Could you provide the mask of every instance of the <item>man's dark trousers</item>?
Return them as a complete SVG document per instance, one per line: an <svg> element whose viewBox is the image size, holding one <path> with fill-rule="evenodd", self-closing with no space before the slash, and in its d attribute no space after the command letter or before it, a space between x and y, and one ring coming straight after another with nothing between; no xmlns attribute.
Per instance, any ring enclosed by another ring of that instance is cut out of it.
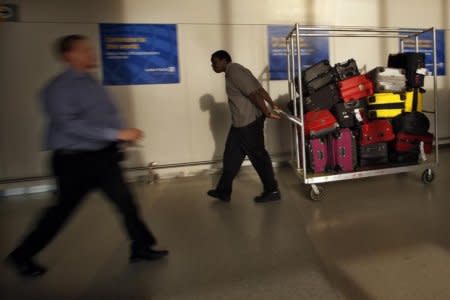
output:
<svg viewBox="0 0 450 300"><path fill-rule="evenodd" d="M273 170L271 159L265 148L264 135L264 125L265 117L263 116L248 125L243 127L231 127L226 142L223 160L223 173L215 190L222 194L229 195L232 193L232 182L239 171L246 154L257 172L264 186L264 192L272 192L278 189Z"/></svg>
<svg viewBox="0 0 450 300"><path fill-rule="evenodd" d="M128 187L125 182L118 162L120 156L115 145L98 151L55 151L52 158L52 168L57 181L58 195L55 204L46 209L33 230L13 253L16 258L29 259L45 247L55 236L63 226L72 213L79 205L86 194L94 189L99 188L116 207L122 216L124 224L131 240L142 247L150 246L156 243L153 235L139 217L136 205Z"/></svg>

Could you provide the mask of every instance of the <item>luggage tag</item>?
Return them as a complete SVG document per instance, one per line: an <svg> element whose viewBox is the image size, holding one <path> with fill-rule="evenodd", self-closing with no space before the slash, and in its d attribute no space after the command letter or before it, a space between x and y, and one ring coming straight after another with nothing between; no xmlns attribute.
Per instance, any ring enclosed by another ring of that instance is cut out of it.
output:
<svg viewBox="0 0 450 300"><path fill-rule="evenodd" d="M422 140L420 143L420 155L421 161L426 161L427 159L427 157L424 150L424 143Z"/></svg>
<svg viewBox="0 0 450 300"><path fill-rule="evenodd" d="M363 120L360 109L354 109L355 116L358 122L362 123L363 121Z"/></svg>
<svg viewBox="0 0 450 300"><path fill-rule="evenodd" d="M416 70L416 74L423 75L425 75L423 76L427 75L428 71L426 68L421 68Z"/></svg>

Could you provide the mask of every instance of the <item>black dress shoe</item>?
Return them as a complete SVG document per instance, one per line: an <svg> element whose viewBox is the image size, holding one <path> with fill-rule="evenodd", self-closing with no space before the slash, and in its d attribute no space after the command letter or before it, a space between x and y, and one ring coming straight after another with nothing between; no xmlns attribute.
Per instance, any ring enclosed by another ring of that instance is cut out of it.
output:
<svg viewBox="0 0 450 300"><path fill-rule="evenodd" d="M133 249L130 256L130 262L132 263L144 260L149 261L158 260L163 258L168 255L168 251L166 250L154 250L150 248L144 248L140 249Z"/></svg>
<svg viewBox="0 0 450 300"><path fill-rule="evenodd" d="M230 195L223 193L219 192L216 190L210 190L206 193L210 196L218 199L225 202L229 202L230 200Z"/></svg>
<svg viewBox="0 0 450 300"><path fill-rule="evenodd" d="M254 198L254 201L257 203L262 203L266 202L277 201L281 199L281 195L278 189L274 191L270 192L265 192L261 194L261 195Z"/></svg>
<svg viewBox="0 0 450 300"><path fill-rule="evenodd" d="M12 266L21 276L28 277L37 277L42 275L46 273L47 271L46 267L41 266L36 263L31 260L33 259L19 259L10 254L6 259L6 263Z"/></svg>

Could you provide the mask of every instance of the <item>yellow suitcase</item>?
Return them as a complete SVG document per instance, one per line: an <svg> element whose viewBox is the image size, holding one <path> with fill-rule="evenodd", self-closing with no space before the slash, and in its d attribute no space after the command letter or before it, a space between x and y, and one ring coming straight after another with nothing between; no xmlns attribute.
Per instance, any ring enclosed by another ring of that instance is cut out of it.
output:
<svg viewBox="0 0 450 300"><path fill-rule="evenodd" d="M376 93L368 99L368 116L370 119L389 118L393 118L403 112L422 111L423 107L423 96L424 90L420 89L416 89L415 91L410 91L403 93ZM417 93L417 107L414 108L414 93Z"/></svg>
<svg viewBox="0 0 450 300"><path fill-rule="evenodd" d="M422 112L423 108L423 95L425 92L425 90L420 88L421 89L415 89L415 91L410 91L406 92L405 109L406 112L417 111ZM417 106L416 108L412 107L414 106L413 102L414 92L418 93L417 94Z"/></svg>

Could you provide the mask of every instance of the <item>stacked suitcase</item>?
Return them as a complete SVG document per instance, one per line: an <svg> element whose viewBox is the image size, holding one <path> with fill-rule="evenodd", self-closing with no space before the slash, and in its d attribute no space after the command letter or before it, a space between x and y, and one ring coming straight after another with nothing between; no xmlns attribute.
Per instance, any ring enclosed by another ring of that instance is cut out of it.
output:
<svg viewBox="0 0 450 300"><path fill-rule="evenodd" d="M309 171L314 173L333 172L348 172L361 168L393 163L418 163L420 158L425 159L425 154L431 153L433 136L429 131L429 121L422 112L424 88L424 55L420 53L402 53L389 56L388 67L377 67L365 74L360 74L355 59L331 66L328 60L321 61L302 71L302 83L305 136L306 140L307 166Z"/></svg>

